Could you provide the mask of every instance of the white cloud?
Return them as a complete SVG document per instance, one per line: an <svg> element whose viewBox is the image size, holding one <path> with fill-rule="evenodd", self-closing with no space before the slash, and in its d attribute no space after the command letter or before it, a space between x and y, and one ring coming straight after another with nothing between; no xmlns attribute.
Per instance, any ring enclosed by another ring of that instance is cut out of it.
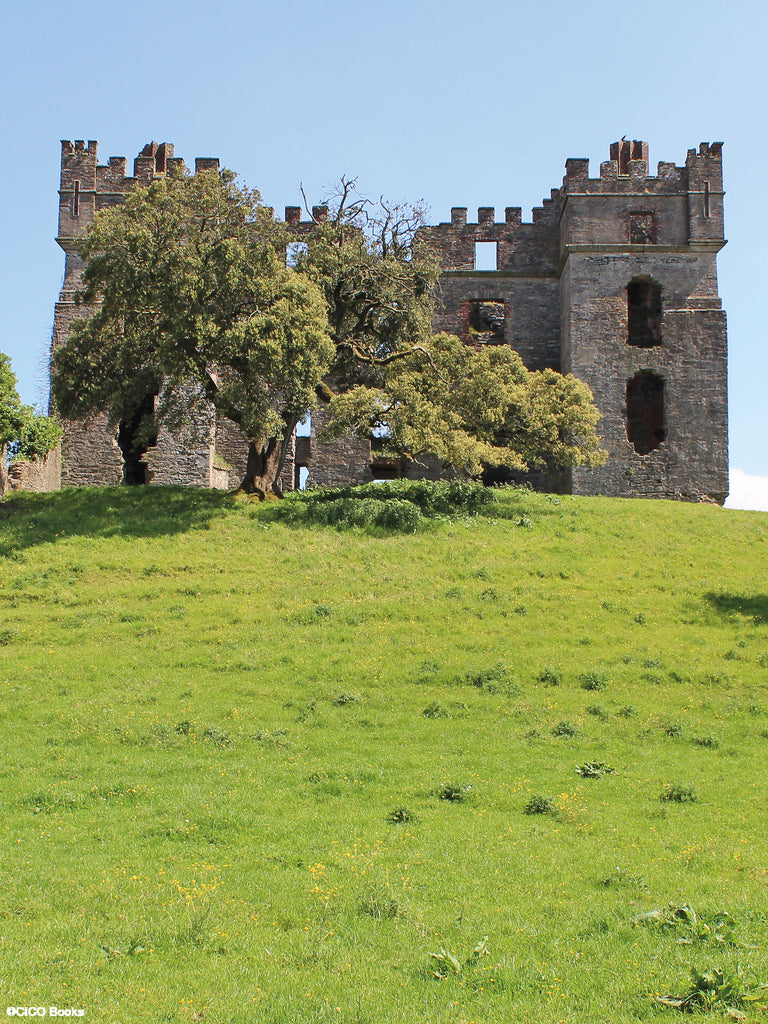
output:
<svg viewBox="0 0 768 1024"><path fill-rule="evenodd" d="M729 473L730 493L725 503L725 508L768 511L768 477L748 474L741 469L731 468Z"/></svg>

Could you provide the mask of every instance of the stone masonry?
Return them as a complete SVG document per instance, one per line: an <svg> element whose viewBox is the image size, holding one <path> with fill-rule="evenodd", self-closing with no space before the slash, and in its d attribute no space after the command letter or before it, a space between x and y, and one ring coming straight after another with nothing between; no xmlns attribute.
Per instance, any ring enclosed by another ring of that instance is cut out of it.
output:
<svg viewBox="0 0 768 1024"><path fill-rule="evenodd" d="M533 212L531 224L522 221L520 208L508 207L499 223L492 207L479 208L476 222L469 222L466 208L453 208L450 221L419 229L440 257L442 269L434 328L456 334L472 345L507 344L517 349L529 369L551 368L576 375L590 386L602 417L598 430L610 457L605 467L536 478L535 485L568 493L675 498L723 502L728 493L726 320L717 291L716 254L724 246L721 142L689 149L684 166L661 162L650 175L647 143L623 140L613 144L597 178L590 178L587 159L567 159L564 181ZM128 189L167 172L178 161L170 144L149 143L134 161L133 176L126 176L126 158L110 158L107 165L97 164L97 142L63 142L58 241L66 253L65 279L55 314L53 346L62 343L78 310L73 301L83 268L75 246L97 210L121 202ZM161 432L139 470L146 482L236 486L244 472L245 444L234 423L216 420L212 409L188 438ZM328 413L322 407L313 413L307 434L294 439L282 478L287 490L309 481L319 485L359 484L377 478L439 476L442 468L433 460L424 466L378 457L370 442L351 437L320 445L316 437ZM88 423L63 423L61 484L118 484L127 475L116 429L98 417ZM309 226L298 207L286 207L285 220L300 236ZM219 166L216 159L197 158L194 170ZM325 208L315 207L313 217L323 217Z"/></svg>

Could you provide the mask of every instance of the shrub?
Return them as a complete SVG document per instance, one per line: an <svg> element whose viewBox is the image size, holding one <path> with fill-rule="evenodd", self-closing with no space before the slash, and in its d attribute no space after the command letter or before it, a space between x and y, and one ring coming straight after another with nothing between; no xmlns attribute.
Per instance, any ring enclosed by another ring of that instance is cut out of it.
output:
<svg viewBox="0 0 768 1024"><path fill-rule="evenodd" d="M437 791L437 795L440 800L444 800L450 802L462 802L466 800L469 794L471 787L464 787L455 783L447 783L440 786Z"/></svg>
<svg viewBox="0 0 768 1024"><path fill-rule="evenodd" d="M417 818L415 814L405 807L401 807L393 810L386 816L386 820L390 823L397 824L406 824L416 822Z"/></svg>
<svg viewBox="0 0 768 1024"><path fill-rule="evenodd" d="M450 718L450 711L443 705L436 701L433 701L424 709L422 713L424 717L435 719L436 718Z"/></svg>
<svg viewBox="0 0 768 1024"><path fill-rule="evenodd" d="M668 783L658 799L663 802L689 803L697 801L697 796L693 786Z"/></svg>
<svg viewBox="0 0 768 1024"><path fill-rule="evenodd" d="M556 737L561 737L572 738L578 734L578 728L571 722L564 720L559 723L551 729L551 734Z"/></svg>
<svg viewBox="0 0 768 1024"><path fill-rule="evenodd" d="M579 680L581 688L588 691L596 691L603 690L606 685L605 678L601 675L595 672L590 671L579 676Z"/></svg>
<svg viewBox="0 0 768 1024"><path fill-rule="evenodd" d="M616 769L601 761L588 761L581 765L577 765L575 771L581 776L585 778L602 778L607 774L614 774Z"/></svg>
<svg viewBox="0 0 768 1024"><path fill-rule="evenodd" d="M556 804L552 798L539 795L534 795L529 799L524 808L525 815L541 815L548 814L554 816L557 812Z"/></svg>
<svg viewBox="0 0 768 1024"><path fill-rule="evenodd" d="M558 670L548 667L539 673L537 680L543 684L549 686L560 686L562 679L561 674Z"/></svg>

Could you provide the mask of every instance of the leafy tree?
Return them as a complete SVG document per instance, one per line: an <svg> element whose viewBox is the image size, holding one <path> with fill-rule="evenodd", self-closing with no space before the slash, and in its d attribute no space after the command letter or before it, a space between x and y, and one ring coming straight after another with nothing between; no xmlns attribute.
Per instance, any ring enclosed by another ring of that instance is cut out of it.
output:
<svg viewBox="0 0 768 1024"><path fill-rule="evenodd" d="M58 444L62 433L56 423L48 417L38 415L32 406L22 404L17 388L17 381L8 356L0 352L0 499L5 494L8 484L8 467L10 462L44 456Z"/></svg>
<svg viewBox="0 0 768 1024"><path fill-rule="evenodd" d="M52 390L58 411L67 418L80 418L107 409L111 423L129 427L133 448L150 444L159 423L192 430L202 406L210 402L220 414L236 422L249 442L246 488L262 492L274 490L293 429L315 403L317 385L328 370L334 354L322 295L315 283L285 265L286 231L260 203L259 193L235 186L232 174L205 171L193 176L173 175L132 191L120 207L98 213L80 249L86 264L80 301L92 314L74 322L68 341L53 354Z"/></svg>
<svg viewBox="0 0 768 1024"><path fill-rule="evenodd" d="M69 341L53 355L53 392L60 413L76 419L106 408L113 423L130 424L135 444L150 443L160 421L175 429L194 418L195 408L204 400L238 424L250 443L245 490L279 491L278 478L294 427L319 400L331 401L330 437L351 430L374 438L387 449L416 459L429 451L464 474L477 475L486 464L524 468L598 464L602 459L594 429L598 415L585 384L553 372L529 373L513 350L504 346L475 349L450 336L432 334L435 285L440 272L436 258L419 240L420 209L370 203L357 194L354 183L344 178L329 210L292 235L260 203L258 193L236 186L231 173L207 171L191 177L173 175L131 192L122 206L98 214L80 249L86 263L81 301L92 313L74 324ZM286 247L299 238L304 247L286 267Z"/></svg>

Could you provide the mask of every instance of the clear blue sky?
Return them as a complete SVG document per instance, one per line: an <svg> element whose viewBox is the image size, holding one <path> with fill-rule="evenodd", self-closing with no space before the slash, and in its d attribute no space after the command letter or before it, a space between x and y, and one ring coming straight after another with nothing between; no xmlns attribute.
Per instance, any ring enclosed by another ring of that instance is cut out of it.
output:
<svg viewBox="0 0 768 1024"><path fill-rule="evenodd" d="M60 139L97 139L101 163L112 155L135 156L145 141L170 141L190 165L196 155L217 155L278 210L297 202L300 182L315 203L341 174L358 176L364 192L428 203L433 221L449 219L450 206L523 206L524 216L561 182L566 157L588 157L595 176L611 142L624 136L649 141L652 169L660 159L682 163L688 148L723 139L727 245L719 257L721 295L728 314L730 350L731 466L768 478L767 351L764 338L768 243L763 205L768 5L750 0L647 0L641 5L593 0L474 0L390 0L386 3L235 0L218 5L200 0L40 0L27 4L4 0L0 34L3 160L0 166L5 224L0 270L2 289L0 349L11 356L25 400L45 403L46 364L54 304L62 278L63 254L55 244Z"/></svg>

